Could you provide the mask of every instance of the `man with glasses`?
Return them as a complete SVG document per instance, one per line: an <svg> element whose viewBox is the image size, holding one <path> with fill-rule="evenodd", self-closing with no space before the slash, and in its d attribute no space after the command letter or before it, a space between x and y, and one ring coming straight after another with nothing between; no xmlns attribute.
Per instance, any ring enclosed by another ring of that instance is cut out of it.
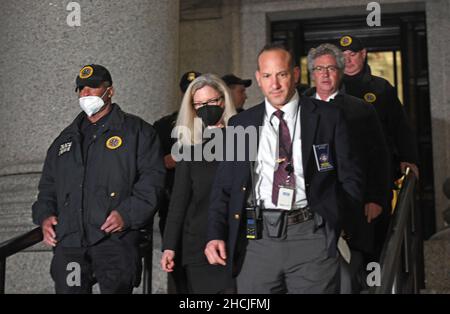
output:
<svg viewBox="0 0 450 314"><path fill-rule="evenodd" d="M92 292L92 285L97 281L102 293L132 293L133 287L139 284L142 266L139 251L139 230L150 223L156 211L158 197L163 187L165 172L158 138L154 129L147 123L138 117L123 112L117 104L111 103L114 92L111 75L107 69L100 65L92 64L82 67L76 79L76 89L82 111L77 117L55 140L48 151L39 185L39 193L32 209L33 221L42 227L44 243L52 247L54 253L50 271L55 284L56 293L84 294Z"/></svg>
<svg viewBox="0 0 450 314"><path fill-rule="evenodd" d="M339 47L343 52L345 60L345 66L343 82L346 93L361 99L373 106L377 113L380 120L389 152L390 174L389 178L392 189L394 186L394 181L402 175L408 166L418 179L419 176L417 142L406 115L403 106L398 98L395 88L386 80L380 77L372 75L370 67L367 61L367 50L361 40L355 36L345 35L339 39ZM390 218L390 210L386 210L380 218L381 221L377 224L376 231L376 255L373 257L377 260L380 253L385 239Z"/></svg>
<svg viewBox="0 0 450 314"><path fill-rule="evenodd" d="M330 44L324 44L312 49L308 52L308 68L315 86L306 92L305 95L322 101L329 102L331 106L337 106L342 110L348 123L352 141L361 159L363 168L363 176L365 189L364 196L364 207L354 210L343 210L343 222L344 236L351 250L350 256L345 256L344 249L341 253L345 257L341 261L341 293L359 293L362 288L361 284L365 282L364 267L367 257L373 254L374 244L374 221L383 211L388 209L389 173L388 153L380 122L374 108L360 99L346 94L340 87L345 65L343 55L339 48Z"/></svg>

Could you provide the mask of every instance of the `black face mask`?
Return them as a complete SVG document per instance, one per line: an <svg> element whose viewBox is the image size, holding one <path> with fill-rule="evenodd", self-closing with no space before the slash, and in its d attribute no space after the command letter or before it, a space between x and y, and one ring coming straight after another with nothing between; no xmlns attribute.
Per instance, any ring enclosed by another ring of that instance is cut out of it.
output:
<svg viewBox="0 0 450 314"><path fill-rule="evenodd" d="M215 105L206 105L196 110L197 116L202 119L203 122L205 126L213 126L217 124L223 115L224 109L219 106Z"/></svg>

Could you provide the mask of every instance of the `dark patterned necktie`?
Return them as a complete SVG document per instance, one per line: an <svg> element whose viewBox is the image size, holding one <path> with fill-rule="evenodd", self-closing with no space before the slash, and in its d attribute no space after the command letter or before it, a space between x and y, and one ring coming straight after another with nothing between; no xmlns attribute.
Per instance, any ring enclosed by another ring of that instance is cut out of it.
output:
<svg viewBox="0 0 450 314"><path fill-rule="evenodd" d="M292 148L291 135L290 137L289 129L286 122L283 118L284 112L278 109L274 114L279 120L279 128L278 132L279 154L277 161L276 168L274 172L272 195L272 202L276 207L278 202L278 197L280 185L286 186L287 182L290 187L295 187L295 178L293 173L292 156L291 150ZM287 181L289 175L291 176L288 182Z"/></svg>

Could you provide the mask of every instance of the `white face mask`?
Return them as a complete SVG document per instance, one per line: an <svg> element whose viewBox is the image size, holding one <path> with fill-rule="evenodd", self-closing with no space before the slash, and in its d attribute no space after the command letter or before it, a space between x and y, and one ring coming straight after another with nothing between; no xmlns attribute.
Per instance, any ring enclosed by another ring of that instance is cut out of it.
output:
<svg viewBox="0 0 450 314"><path fill-rule="evenodd" d="M87 96L79 98L79 103L82 110L90 117L100 111L100 109L104 106L104 102L102 98L103 98L107 91L107 89L101 97L95 96Z"/></svg>

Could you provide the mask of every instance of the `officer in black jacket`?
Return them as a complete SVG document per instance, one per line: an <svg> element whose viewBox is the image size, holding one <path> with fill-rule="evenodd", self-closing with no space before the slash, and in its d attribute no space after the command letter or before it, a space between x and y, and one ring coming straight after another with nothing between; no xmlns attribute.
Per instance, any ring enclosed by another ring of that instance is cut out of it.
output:
<svg viewBox="0 0 450 314"><path fill-rule="evenodd" d="M165 173L159 141L156 133L150 125L138 117L123 112L111 99L114 93L111 76L108 70L102 66L93 64L82 68L76 79L79 102L83 112L57 137L48 150L39 187L38 199L33 206L33 221L42 227L44 242L53 247L54 255L50 270L57 293L90 293L94 282L98 281L101 293L131 293L134 286L139 284L141 264L138 249L139 230L150 223L155 212L158 198L163 186Z"/></svg>
<svg viewBox="0 0 450 314"><path fill-rule="evenodd" d="M389 160L387 147L379 120L374 108L360 99L346 94L339 89L345 65L343 55L339 48L330 44L323 44L315 48L311 49L308 54L308 68L316 87L312 88L305 92L306 96L329 102L342 110L347 121L354 147L363 164L364 181L366 186L364 190L364 208L348 209L342 213L342 222L346 240L351 250L350 263L341 260L341 293L358 293L361 289L361 278L365 283L364 268L365 259L374 253L374 220L380 215L383 210L387 211L389 207ZM346 253L341 251L342 256Z"/></svg>
<svg viewBox="0 0 450 314"><path fill-rule="evenodd" d="M358 37L346 35L341 38L339 42L339 46L343 52L345 60L345 68L343 80L346 93L359 98L374 106L382 125L385 138L388 146L390 157L390 176L391 188L396 180L409 166L418 179L419 176L418 163L418 153L416 139L414 134L410 126L402 105L397 96L395 88L385 79L372 75L370 67L367 62L367 52L362 41ZM379 258L389 224L390 218L389 211L384 211L376 230L376 252L373 259Z"/></svg>
<svg viewBox="0 0 450 314"><path fill-rule="evenodd" d="M391 177L393 180L397 178L399 173L404 173L406 167L410 167L414 173L418 178L419 172L417 167L418 161L418 156L417 145L414 134L410 126L402 105L397 96L395 88L386 80L380 77L372 75L370 67L367 62L367 52L361 40L356 37L346 35L341 38L339 43L340 47L344 54L346 64L344 74L343 81L346 93L364 100L368 103L373 105L379 116L387 142L391 156L392 162Z"/></svg>

